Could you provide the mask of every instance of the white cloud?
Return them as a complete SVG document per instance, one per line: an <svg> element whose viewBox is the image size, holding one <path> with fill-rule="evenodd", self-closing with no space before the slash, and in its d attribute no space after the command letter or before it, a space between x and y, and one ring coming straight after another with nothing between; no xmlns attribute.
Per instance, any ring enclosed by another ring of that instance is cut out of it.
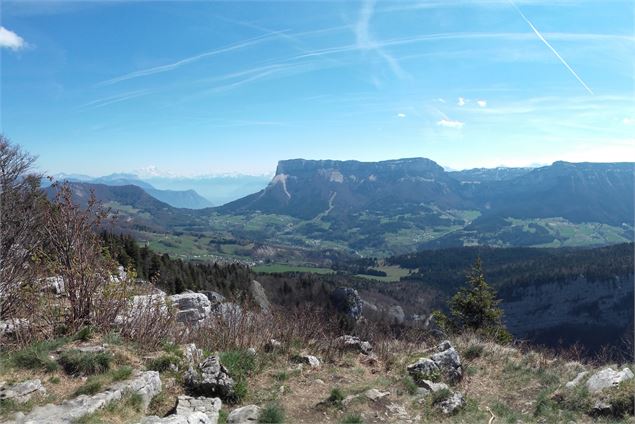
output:
<svg viewBox="0 0 635 424"><path fill-rule="evenodd" d="M466 102L465 98L461 97L459 97L457 103L457 105L461 107L465 105L466 103Z"/></svg>
<svg viewBox="0 0 635 424"><path fill-rule="evenodd" d="M406 116L407 115L403 113L399 113L398 112L397 117L401 118L405 118Z"/></svg>
<svg viewBox="0 0 635 424"><path fill-rule="evenodd" d="M635 125L635 118L624 118L623 121L624 124L627 125Z"/></svg>
<svg viewBox="0 0 635 424"><path fill-rule="evenodd" d="M477 100L477 103L479 107L483 108L487 107L487 101L483 100Z"/></svg>
<svg viewBox="0 0 635 424"><path fill-rule="evenodd" d="M448 128L460 129L464 126L464 122L445 118L437 122L437 125Z"/></svg>
<svg viewBox="0 0 635 424"><path fill-rule="evenodd" d="M0 26L0 48L8 48L16 51L26 47L26 43L23 38L16 34L16 33L9 30L4 27Z"/></svg>

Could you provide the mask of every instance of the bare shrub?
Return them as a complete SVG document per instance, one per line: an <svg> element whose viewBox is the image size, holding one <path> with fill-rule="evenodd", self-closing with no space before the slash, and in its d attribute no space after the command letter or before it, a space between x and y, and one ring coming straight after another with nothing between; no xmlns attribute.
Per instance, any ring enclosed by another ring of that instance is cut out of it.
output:
<svg viewBox="0 0 635 424"><path fill-rule="evenodd" d="M317 308L301 307L293 309L284 309L274 308L268 312L252 309L246 303L239 308L229 308L222 313L215 314L190 335L189 339L199 346L212 350L223 351L246 349L251 347L262 350L271 339L277 339L287 350L292 346L301 346L314 352L319 352L327 357L334 353L334 338L339 335L336 321L322 310Z"/></svg>
<svg viewBox="0 0 635 424"><path fill-rule="evenodd" d="M68 302L68 312L65 317L65 325L72 330L91 324L96 297L103 293L111 278L111 272L116 268L114 263L105 257L102 251L102 242L96 232L108 214L97 201L92 192L85 208L74 202L72 189L68 183L60 184L55 183L56 195L54 200L45 210L45 217L43 229L45 236L45 243L39 255L42 265L49 275L60 276L64 282L64 289Z"/></svg>
<svg viewBox="0 0 635 424"><path fill-rule="evenodd" d="M167 304L165 298L162 294L152 294L148 293L144 295L139 295L129 300L114 321L119 328L121 336L136 343L144 349L151 350L169 342L182 342L185 329L176 322L176 314L174 308Z"/></svg>
<svg viewBox="0 0 635 424"><path fill-rule="evenodd" d="M14 318L18 309L28 298L28 294L23 291L25 284L32 283L36 278L38 273L32 262L32 258L40 243L41 205L44 199L40 187L41 176L30 172L35 158L14 145L4 136L0 134L0 319Z"/></svg>

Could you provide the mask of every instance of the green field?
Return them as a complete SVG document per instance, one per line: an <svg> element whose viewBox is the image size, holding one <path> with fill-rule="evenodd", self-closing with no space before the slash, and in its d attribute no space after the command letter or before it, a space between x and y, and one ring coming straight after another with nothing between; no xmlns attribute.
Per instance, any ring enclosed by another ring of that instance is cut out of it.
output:
<svg viewBox="0 0 635 424"><path fill-rule="evenodd" d="M372 269L385 272L388 275L384 276L375 276L358 274L357 277L379 281L388 282L394 282L399 281L401 277L405 277L409 274L409 270L402 268L398 266L379 266Z"/></svg>
<svg viewBox="0 0 635 424"><path fill-rule="evenodd" d="M304 266L301 266L285 264L265 264L263 265L257 265L252 268L254 272L261 273L273 273L296 272L310 273L323 274L327 274L334 273L333 269Z"/></svg>

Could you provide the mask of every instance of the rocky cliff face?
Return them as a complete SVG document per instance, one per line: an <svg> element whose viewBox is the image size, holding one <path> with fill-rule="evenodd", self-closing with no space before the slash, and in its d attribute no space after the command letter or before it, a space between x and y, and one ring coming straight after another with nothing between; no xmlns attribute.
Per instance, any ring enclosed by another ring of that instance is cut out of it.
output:
<svg viewBox="0 0 635 424"><path fill-rule="evenodd" d="M226 205L220 209L230 212L259 211L270 213L280 213L304 219L311 219L321 214L341 215L366 210L390 210L395 211L407 206L417 206L421 204L438 205L443 208L459 207L464 201L460 194L461 184L446 173L441 166L428 159L422 158L413 158L378 162L338 161L328 160L306 160L300 159L280 161L275 175L268 187L260 192Z"/></svg>
<svg viewBox="0 0 635 424"><path fill-rule="evenodd" d="M623 223L633 223L633 163L578 163L556 162L552 165L534 169L520 168L447 172L432 160L424 158L403 159L375 162L295 159L280 161L273 179L264 190L221 207L221 211L236 213L257 211L290 215L301 219L312 219L321 214L334 215L364 211L378 211L388 213L407 213L435 206L441 210L459 209L466 210L479 210L483 216L527 218L563 217L574 222L601 222L619 226Z"/></svg>
<svg viewBox="0 0 635 424"><path fill-rule="evenodd" d="M607 281L590 281L583 277L572 280L520 287L505 290L500 293L503 300L502 306L505 312L505 322L509 329L515 336L554 346L560 344L565 345L578 340L590 350L596 350L605 345L615 345L619 338L625 335L633 321L633 297L634 283L633 274L614 277Z"/></svg>

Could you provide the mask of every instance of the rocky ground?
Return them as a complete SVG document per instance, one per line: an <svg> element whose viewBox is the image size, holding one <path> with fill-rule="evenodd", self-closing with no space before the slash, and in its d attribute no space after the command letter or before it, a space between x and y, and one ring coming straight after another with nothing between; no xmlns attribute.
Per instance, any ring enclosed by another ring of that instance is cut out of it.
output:
<svg viewBox="0 0 635 424"><path fill-rule="evenodd" d="M62 339L38 344L2 356L0 372L0 422L33 423L248 423L256 422L332 423L507 422L633 422L633 393L635 388L632 365L615 364L599 366L567 360L532 351L524 352L515 348L464 336L434 344L408 345L397 342L379 347L349 335L336 339L330 352L310 352L300 345L286 346L274 340L261 348L221 352L206 352L191 344L180 346L166 344L161 350L150 352L111 335L90 335L81 340Z"/></svg>

